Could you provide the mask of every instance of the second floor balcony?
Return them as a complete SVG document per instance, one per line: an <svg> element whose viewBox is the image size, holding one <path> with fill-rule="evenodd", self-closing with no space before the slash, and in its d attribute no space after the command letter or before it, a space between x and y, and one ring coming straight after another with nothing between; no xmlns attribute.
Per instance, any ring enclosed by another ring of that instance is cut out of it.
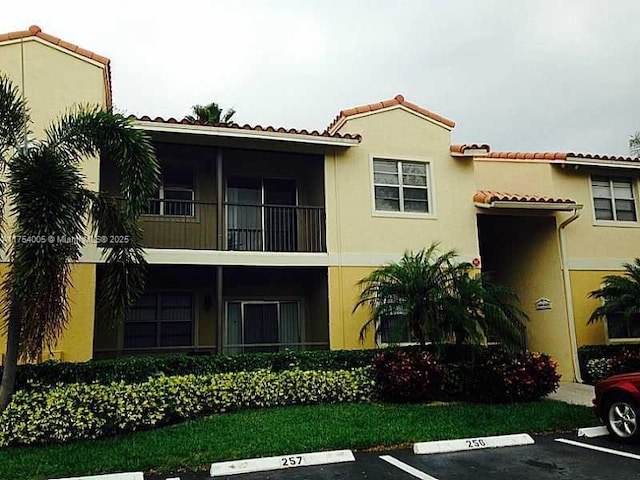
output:
<svg viewBox="0 0 640 480"><path fill-rule="evenodd" d="M229 202L219 205L215 202L198 201L177 199L155 199L151 201L147 211L140 219L143 232L144 246L148 248L248 251L261 252L326 252L325 211L323 207L313 206L267 204L257 204Z"/></svg>

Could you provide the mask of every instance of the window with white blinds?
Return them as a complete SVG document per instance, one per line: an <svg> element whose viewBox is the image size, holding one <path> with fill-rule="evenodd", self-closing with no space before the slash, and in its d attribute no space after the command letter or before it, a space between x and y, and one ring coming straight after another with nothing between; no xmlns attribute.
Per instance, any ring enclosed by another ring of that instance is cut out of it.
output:
<svg viewBox="0 0 640 480"><path fill-rule="evenodd" d="M591 180L592 184L592 189L595 219L601 221L629 221L633 222L637 221L637 215L634 195L633 180L628 177L615 177L593 176Z"/></svg>
<svg viewBox="0 0 640 480"><path fill-rule="evenodd" d="M375 211L422 213L431 213L429 169L427 163L384 159L373 159L373 172Z"/></svg>

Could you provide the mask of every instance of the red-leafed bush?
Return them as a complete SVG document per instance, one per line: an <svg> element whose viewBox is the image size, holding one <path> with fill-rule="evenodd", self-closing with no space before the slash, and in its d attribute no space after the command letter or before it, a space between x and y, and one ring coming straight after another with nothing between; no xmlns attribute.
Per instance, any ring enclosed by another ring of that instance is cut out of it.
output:
<svg viewBox="0 0 640 480"><path fill-rule="evenodd" d="M555 391L559 385L560 376L557 372L557 363L545 354L530 352L514 355L498 350L488 350L477 359L473 368L467 393L470 400L488 403L501 403L531 401L539 399Z"/></svg>
<svg viewBox="0 0 640 480"><path fill-rule="evenodd" d="M381 400L396 402L422 402L439 398L440 396L443 377L443 366L438 362L437 357L428 353L419 351L390 351L381 353L373 358L374 374L378 396Z"/></svg>
<svg viewBox="0 0 640 480"><path fill-rule="evenodd" d="M612 372L612 374L617 374L635 372L640 371L640 352L628 351L625 350L611 357L608 362Z"/></svg>

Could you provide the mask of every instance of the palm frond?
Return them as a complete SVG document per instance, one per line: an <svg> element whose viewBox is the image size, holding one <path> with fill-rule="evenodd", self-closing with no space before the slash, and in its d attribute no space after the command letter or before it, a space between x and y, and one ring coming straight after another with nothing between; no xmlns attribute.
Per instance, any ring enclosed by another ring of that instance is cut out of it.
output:
<svg viewBox="0 0 640 480"><path fill-rule="evenodd" d="M636 258L633 263L627 263L623 265L625 271L624 275L609 275L604 277L602 285L600 288L589 293L589 297L593 299L599 300L603 303L595 309L590 316L587 323L591 324L605 319L610 315L620 314L629 319L636 319L640 318L640 259Z"/></svg>
<svg viewBox="0 0 640 480"><path fill-rule="evenodd" d="M87 193L91 198L91 208L90 217L92 227L99 237L112 238L119 238L118 242L103 244L103 254L105 258L105 263L99 287L98 298L98 310L107 324L114 325L122 321L127 311L135 301L144 291L147 266L141 241L141 231L136 221L128 216L122 206L122 202L93 193Z"/></svg>
<svg viewBox="0 0 640 480"><path fill-rule="evenodd" d="M44 145L16 152L9 165L9 198L11 203L10 212L15 221L15 239L10 250L10 270L4 280L3 312L8 316L12 302L18 302L23 319L20 349L27 358L34 359L46 348L52 348L67 323L69 308L66 288L70 284L71 264L79 260L83 244L84 224L83 218L88 204L82 192L84 180L78 169Z"/></svg>
<svg viewBox="0 0 640 480"><path fill-rule="evenodd" d="M17 86L12 83L7 76L0 74L0 161L4 165L5 157L11 149L16 150L22 147L29 133L30 120L28 108Z"/></svg>
<svg viewBox="0 0 640 480"><path fill-rule="evenodd" d="M74 163L78 163L83 156L100 155L103 162L114 162L121 175L120 193L127 201L124 208L127 215L137 218L148 204L149 197L156 190L159 180L159 168L155 158L155 154L149 138L143 131L134 128L130 120L120 115L110 113L98 107L82 107L68 111L46 130L47 143L52 150L60 150L65 152L64 156Z"/></svg>

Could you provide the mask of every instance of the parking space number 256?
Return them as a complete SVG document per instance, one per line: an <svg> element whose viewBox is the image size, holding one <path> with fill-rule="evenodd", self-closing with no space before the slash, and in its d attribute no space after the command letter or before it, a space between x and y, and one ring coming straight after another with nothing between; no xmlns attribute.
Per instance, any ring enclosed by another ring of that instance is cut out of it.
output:
<svg viewBox="0 0 640 480"><path fill-rule="evenodd" d="M482 439L473 439L469 440L466 440L467 448L477 448L484 447L486 446L486 442Z"/></svg>

